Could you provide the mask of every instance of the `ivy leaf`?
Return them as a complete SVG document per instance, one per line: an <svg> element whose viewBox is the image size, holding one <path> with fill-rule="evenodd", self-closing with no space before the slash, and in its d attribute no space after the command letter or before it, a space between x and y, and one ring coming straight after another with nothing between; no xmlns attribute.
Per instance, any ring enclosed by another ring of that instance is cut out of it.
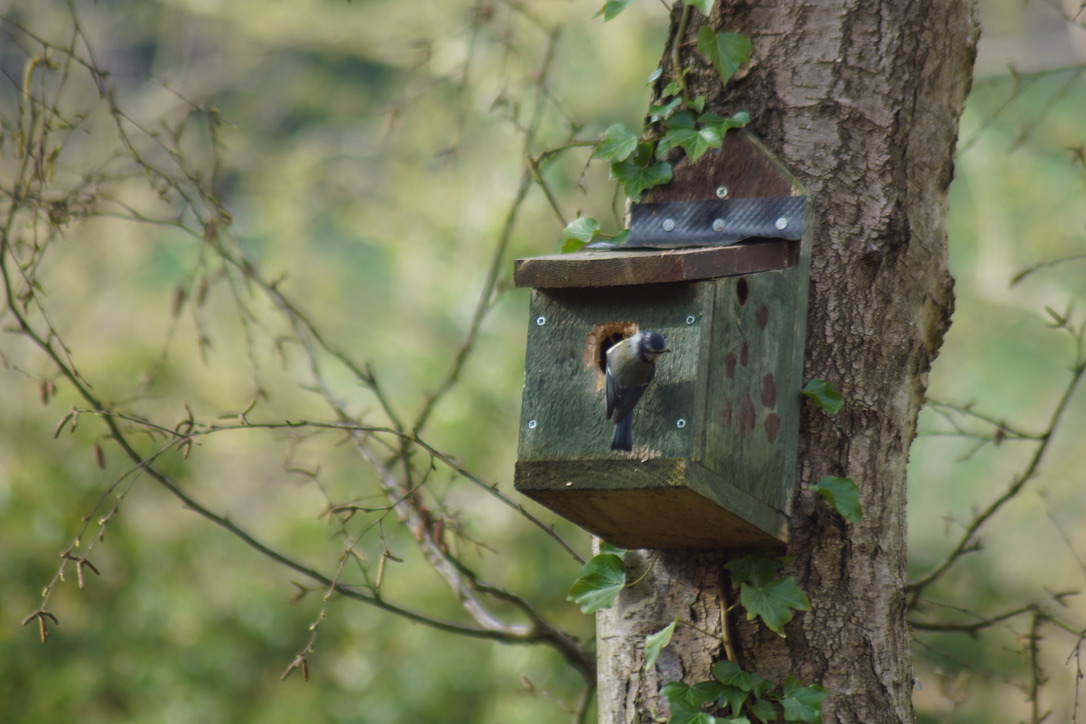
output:
<svg viewBox="0 0 1086 724"><path fill-rule="evenodd" d="M709 25L703 25L698 32L697 43L698 50L715 66L721 78L723 84L727 84L741 66L749 60L752 52L752 46L750 40L741 34L733 33L715 33Z"/></svg>
<svg viewBox="0 0 1086 724"><path fill-rule="evenodd" d="M725 568L732 572L734 579L740 583L745 583L753 585L764 585L778 578L778 573L781 568L789 559L777 556L767 551L759 551L725 563Z"/></svg>
<svg viewBox="0 0 1086 724"><path fill-rule="evenodd" d="M688 129L682 128L668 131L658 145L657 150L658 155L676 146L683 149L692 161L696 160L710 148L720 148L722 144L722 136L717 129L710 127L705 127L700 129Z"/></svg>
<svg viewBox="0 0 1086 724"><path fill-rule="evenodd" d="M639 140L638 136L623 125L616 123L607 128L600 141L591 157L613 162L624 161L632 155L637 148Z"/></svg>
<svg viewBox="0 0 1086 724"><path fill-rule="evenodd" d="M610 607L626 582L626 571L622 558L612 553L603 553L593 557L580 570L578 579L573 584L567 596L567 600L577 603L584 614L593 613L603 608Z"/></svg>
<svg viewBox="0 0 1086 724"><path fill-rule="evenodd" d="M752 673L752 692L754 696L760 699L762 697L769 691L775 687L774 683L756 673Z"/></svg>
<svg viewBox="0 0 1086 724"><path fill-rule="evenodd" d="M667 627L656 633L647 635L644 648L645 652L645 668L650 669L654 666L659 655L663 648L669 644L677 623L678 619L674 619Z"/></svg>
<svg viewBox="0 0 1086 724"><path fill-rule="evenodd" d="M671 80L664 88L661 96L665 98L680 95L682 90L682 86L678 80Z"/></svg>
<svg viewBox="0 0 1086 724"><path fill-rule="evenodd" d="M649 112L649 117L650 121L655 122L660 120L669 118L682 104L682 97L673 97L665 103L650 105Z"/></svg>
<svg viewBox="0 0 1086 724"><path fill-rule="evenodd" d="M761 585L741 584L740 589L740 602L747 611L747 619L752 621L756 616L761 618L768 628L784 638L784 627L792 618L795 611L808 611L812 609L809 599L790 575Z"/></svg>
<svg viewBox="0 0 1086 724"><path fill-rule="evenodd" d="M783 626L789 622L796 610L810 611L810 601L792 577L779 577L779 570L788 559L776 556L767 551L760 551L728 562L725 567L732 572L733 578L740 583L740 603L746 608L748 621L758 616L774 632L784 637ZM762 686L765 680L759 677L758 685Z"/></svg>
<svg viewBox="0 0 1086 724"><path fill-rule="evenodd" d="M751 118L749 113L745 111L740 111L729 117L724 117L711 113L702 114L699 118L699 123L717 130L722 136L729 130L733 128L741 128L749 124Z"/></svg>
<svg viewBox="0 0 1086 724"><path fill-rule="evenodd" d="M559 244L558 253L563 254L568 254L578 252L585 246L585 242L579 240L574 238L566 238Z"/></svg>
<svg viewBox="0 0 1086 724"><path fill-rule="evenodd" d="M726 660L722 660L715 663L712 668L713 676L719 681L724 684L738 688L745 692L750 692L753 688L753 680L752 675L744 670L737 664L731 661Z"/></svg>
<svg viewBox="0 0 1086 724"><path fill-rule="evenodd" d="M722 684L718 700L722 707L727 706L734 714L738 715L742 713L742 707L748 696L748 693L737 687Z"/></svg>
<svg viewBox="0 0 1086 724"><path fill-rule="evenodd" d="M857 485L852 479L832 476L826 476L816 483L809 486L810 490L817 492L839 513L852 523L860 523L862 519L862 512L859 500L859 493Z"/></svg>
<svg viewBox="0 0 1086 724"><path fill-rule="evenodd" d="M664 127L668 129L664 136L656 145L655 153L657 158L680 144L675 141L680 132L686 130L693 132L696 127L696 121L694 115L687 110L683 110L663 120Z"/></svg>
<svg viewBox="0 0 1086 724"><path fill-rule="evenodd" d="M786 722L804 722L815 724L821 722L821 716L822 704L828 693L826 689L816 684L803 687L795 677L790 677L784 682L781 703L784 709L785 718Z"/></svg>
<svg viewBox="0 0 1086 724"><path fill-rule="evenodd" d="M745 111L739 111L732 115L729 120L733 125L730 127L743 127L750 123L751 119L751 116L749 112L744 110Z"/></svg>
<svg viewBox="0 0 1086 724"><path fill-rule="evenodd" d="M577 251L585 245L597 239L599 235L599 224L593 217L580 217L569 223L562 232L561 253L569 253Z"/></svg>
<svg viewBox="0 0 1086 724"><path fill-rule="evenodd" d="M721 685L717 682L711 681L699 682L691 686L680 681L671 681L664 685L661 690L671 703L682 702L696 708L709 701L713 701L719 698Z"/></svg>
<svg viewBox="0 0 1086 724"><path fill-rule="evenodd" d="M802 389L803 394L813 401L829 414L835 414L843 407L843 399L841 395L833 384L817 378L812 378Z"/></svg>
<svg viewBox="0 0 1086 724"><path fill-rule="evenodd" d="M672 129L693 129L697 126L694 114L685 110L673 115L664 122L665 127Z"/></svg>
<svg viewBox="0 0 1086 724"><path fill-rule="evenodd" d="M669 724L720 724L728 720L721 720L711 715L701 711L696 707L681 701L677 701L670 704L671 714L668 720Z"/></svg>
<svg viewBox="0 0 1086 724"><path fill-rule="evenodd" d="M625 554L626 550L608 542L608 541L601 539L599 542L599 554L610 553L621 556Z"/></svg>
<svg viewBox="0 0 1086 724"><path fill-rule="evenodd" d="M668 698L669 702L682 701L690 701L690 693L693 688L692 686L680 681L669 681L661 689L661 693ZM693 702L699 704L703 702Z"/></svg>
<svg viewBox="0 0 1086 724"><path fill-rule="evenodd" d="M594 227L588 224L575 226L577 219L565 228L558 251L559 253L566 254L579 251L588 244L602 240L606 240L611 244L617 246L624 244L629 240L630 229L623 229L612 235L606 234L598 231L598 224ZM621 556L626 551L601 541L600 552L611 552ZM589 222L596 223L591 218Z"/></svg>
<svg viewBox="0 0 1086 724"><path fill-rule="evenodd" d="M672 168L670 163L657 163L646 166L638 164L630 160L614 163L611 167L612 176L623 183L627 196L636 200L644 190L670 182L672 178Z"/></svg>
<svg viewBox="0 0 1086 724"><path fill-rule="evenodd" d="M777 709L771 702L764 699L757 699L749 708L749 712L763 724L767 724L778 720Z"/></svg>
<svg viewBox="0 0 1086 724"><path fill-rule="evenodd" d="M616 245L620 245L625 244L628 240L630 233L630 229L623 229L610 238L611 243Z"/></svg>
<svg viewBox="0 0 1086 724"><path fill-rule="evenodd" d="M708 16L711 13L715 0L684 0L684 4L693 6L697 9L704 15Z"/></svg>
<svg viewBox="0 0 1086 724"><path fill-rule="evenodd" d="M594 17L604 16L604 20L608 21L617 16L631 4L633 0L608 0L601 9Z"/></svg>

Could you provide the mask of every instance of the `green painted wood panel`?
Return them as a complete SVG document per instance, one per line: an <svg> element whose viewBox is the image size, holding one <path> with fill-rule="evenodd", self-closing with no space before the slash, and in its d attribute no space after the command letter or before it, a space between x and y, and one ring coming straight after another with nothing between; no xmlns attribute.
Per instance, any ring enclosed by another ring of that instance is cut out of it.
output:
<svg viewBox="0 0 1086 724"><path fill-rule="evenodd" d="M742 548L786 541L795 484L813 218L808 204L807 230L797 249L791 246L774 270L764 263L768 250L757 242L722 250L674 250L657 257L617 249L595 259L590 253L519 263L520 282L546 287L532 290L516 482L518 490L615 545L634 548ZM634 411L634 452L626 453L609 450L613 424L604 419L603 337L630 335L639 328L662 333L673 352L660 358L656 378ZM653 201L701 199L723 184L740 198L804 193L801 187L757 140L742 134L725 145L730 155L693 164L683 178L657 190ZM728 259L726 272L718 264Z"/></svg>
<svg viewBox="0 0 1086 724"><path fill-rule="evenodd" d="M790 510L795 475L805 318L806 285L803 270L792 269L718 280L712 339L714 367L709 377L708 405L711 418L706 424L710 431L704 464L732 486L785 513Z"/></svg>
<svg viewBox="0 0 1086 724"><path fill-rule="evenodd" d="M697 373L708 353L705 332L713 305L714 287L702 283L565 290L533 290L530 311L518 459L523 460L558 460L627 459L631 457L701 458L704 432L699 423L705 416L705 377ZM662 333L672 351L660 358L655 379L635 408L633 424L635 449L633 454L609 450L613 424L605 419L604 378L600 330L623 326Z"/></svg>

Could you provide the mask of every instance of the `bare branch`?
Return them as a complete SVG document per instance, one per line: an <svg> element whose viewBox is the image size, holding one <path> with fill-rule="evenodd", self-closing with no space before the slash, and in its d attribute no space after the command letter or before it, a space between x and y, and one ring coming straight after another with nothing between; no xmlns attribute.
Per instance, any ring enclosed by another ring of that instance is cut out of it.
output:
<svg viewBox="0 0 1086 724"><path fill-rule="evenodd" d="M942 562L933 567L926 575L907 584L906 589L910 594L910 608L914 606L922 591L938 580L964 555L976 545L978 532L988 521L996 515L1007 502L1013 499L1023 490L1027 483L1039 475L1040 467L1048 451L1055 432L1086 370L1086 363L1079 359L1071 371L1071 375L1052 411L1044 432L1038 436L1038 445L1023 470L1014 476L1004 493L994 500L968 523L958 542L945 557Z"/></svg>

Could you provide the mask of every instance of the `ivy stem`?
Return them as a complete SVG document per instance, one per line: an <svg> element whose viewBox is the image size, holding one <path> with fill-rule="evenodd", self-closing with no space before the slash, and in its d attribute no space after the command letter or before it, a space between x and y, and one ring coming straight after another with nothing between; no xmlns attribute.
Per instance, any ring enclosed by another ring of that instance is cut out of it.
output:
<svg viewBox="0 0 1086 724"><path fill-rule="evenodd" d="M679 84L684 105L689 105L690 100L685 80L685 76L681 60L681 47L685 40L686 31L691 11L692 6L688 4L684 4L674 41L671 50L671 59L676 82Z"/></svg>
<svg viewBox="0 0 1086 724"><path fill-rule="evenodd" d="M651 571L658 557L658 552L652 556L650 561L646 564L644 572L635 580L629 583L625 584L626 589L632 587L643 581Z"/></svg>
<svg viewBox="0 0 1086 724"><path fill-rule="evenodd" d="M693 623L683 619L680 618L676 619L678 623L695 631L707 637L719 640L723 643L724 639L720 636L712 632L700 627Z"/></svg>
<svg viewBox="0 0 1086 724"><path fill-rule="evenodd" d="M729 613L739 604L729 604L727 585L722 579L719 586L719 591L721 606L721 634L720 638L724 647L726 656L728 660L738 664L738 660L731 635L730 622L731 624Z"/></svg>

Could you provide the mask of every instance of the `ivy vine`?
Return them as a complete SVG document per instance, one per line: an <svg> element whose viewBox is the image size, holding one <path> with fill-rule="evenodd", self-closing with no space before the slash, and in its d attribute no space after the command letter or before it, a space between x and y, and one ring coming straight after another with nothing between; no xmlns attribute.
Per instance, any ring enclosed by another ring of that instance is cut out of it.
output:
<svg viewBox="0 0 1086 724"><path fill-rule="evenodd" d="M728 117L704 111L706 97L701 95L691 98L685 82L689 69L683 66L677 44L672 55L674 77L663 89L660 101L650 106L646 123L638 133L619 123L608 126L590 157L610 164L611 177L622 184L626 196L636 201L647 190L670 182L673 177L673 164L668 160L672 151L679 149L692 160L696 160L709 150L721 148L727 131L747 125L751 119L749 112L741 110ZM752 52L751 41L742 34L728 32L718 33L707 24L698 29L696 48L712 64L725 86L749 60ZM563 232L560 250L564 253L576 251L585 245L603 239L615 244L624 243L628 237L628 229L610 235L603 233L595 218L581 217L568 224ZM716 0L685 0L677 38L683 38L693 9L708 17ZM597 14L610 21L628 7L633 0L609 0ZM658 67L649 77L649 83L656 82L664 71Z"/></svg>
<svg viewBox="0 0 1086 724"><path fill-rule="evenodd" d="M666 683L661 691L669 700L671 713L668 724L750 724L752 718L763 723L780 721L817 723L821 721L821 704L828 693L820 685L804 685L792 676L779 686L758 674L745 671L734 661L720 660L712 666L713 679L692 684L675 681ZM729 611L740 606L745 609L748 620L758 619L781 637L785 636L785 627L797 611L811 611L810 600L791 576L780 576L780 570L788 560L769 551L758 551L725 564L739 593L739 601ZM623 588L628 585L624 557L626 551L604 543L599 553L583 566L567 597L580 605L583 612L592 613L611 606ZM689 625L676 618L663 629L645 638L645 668L652 668L679 624ZM724 717L702 711L708 706Z"/></svg>
<svg viewBox="0 0 1086 724"><path fill-rule="evenodd" d="M676 681L666 683L660 692L668 698L671 712L668 724L750 724L755 720L764 724L778 721L816 723L821 722L821 704L829 693L819 685L804 685L794 677L789 677L779 686L756 673L744 671L735 661L721 660L712 666L713 679L692 684ZM792 576L781 575L781 570L789 560L770 550L760 550L725 563L734 587L738 589L738 600L726 613L740 607L745 610L747 620L758 620L783 639L786 635L785 628L797 612L811 610L810 600ZM566 598L578 604L584 613L592 613L611 606L628 583L623 549L601 541L599 552L582 567ZM851 479L827 475L807 489L823 497L834 510L852 523L859 523L862 517L857 486ZM829 414L836 414L843 406L843 400L833 383L813 378L803 389L803 393L815 404ZM679 624L694 626L677 618L661 630L646 637L644 648L645 668L652 668Z"/></svg>

